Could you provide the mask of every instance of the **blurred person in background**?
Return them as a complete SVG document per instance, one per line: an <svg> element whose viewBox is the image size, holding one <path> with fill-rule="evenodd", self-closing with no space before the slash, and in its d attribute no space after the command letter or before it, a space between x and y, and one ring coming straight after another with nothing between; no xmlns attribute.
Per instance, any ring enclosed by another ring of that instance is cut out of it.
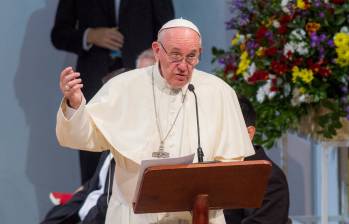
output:
<svg viewBox="0 0 349 224"><path fill-rule="evenodd" d="M157 32L163 24L174 17L174 12L173 5L171 0L59 0L54 25L51 32L51 39L53 44L57 49L75 53L78 57L76 67L76 71L80 72L84 81L84 87L82 90L87 101L91 99L100 88L102 84L101 80L104 75L121 68L134 69L136 58L144 49L147 49L156 38ZM91 178L97 165L100 153L95 153L83 151L79 151L81 175L81 180L82 184Z"/></svg>

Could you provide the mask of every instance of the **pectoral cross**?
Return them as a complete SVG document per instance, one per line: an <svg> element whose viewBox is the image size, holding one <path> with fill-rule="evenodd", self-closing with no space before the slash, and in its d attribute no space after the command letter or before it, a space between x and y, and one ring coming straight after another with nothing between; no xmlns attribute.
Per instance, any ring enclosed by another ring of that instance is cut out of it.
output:
<svg viewBox="0 0 349 224"><path fill-rule="evenodd" d="M152 157L159 158L169 158L169 153L164 151L164 143L162 140L160 143L159 150L157 152L153 152L152 155Z"/></svg>

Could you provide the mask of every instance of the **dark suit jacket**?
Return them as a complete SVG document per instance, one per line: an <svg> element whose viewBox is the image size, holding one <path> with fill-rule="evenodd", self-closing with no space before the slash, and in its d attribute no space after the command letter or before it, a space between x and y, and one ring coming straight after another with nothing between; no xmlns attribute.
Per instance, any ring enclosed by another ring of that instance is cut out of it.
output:
<svg viewBox="0 0 349 224"><path fill-rule="evenodd" d="M78 55L77 67L76 70L80 72L83 80L84 86L83 91L88 101L99 89L102 85L101 78L109 72L110 67L113 62L110 56L110 51L106 49L94 46L88 51L85 51L82 46L83 34L87 28L102 27L113 27L118 26L120 31L124 36L124 45L122 49L122 65L119 67L134 68L137 55L146 49L150 48L152 42L156 39L157 33L163 24L174 17L174 10L171 0L121 0L119 14L119 24L116 24L115 11L115 0L60 0L57 10L54 26L51 33L51 39L53 44L56 48L74 53Z"/></svg>
<svg viewBox="0 0 349 224"><path fill-rule="evenodd" d="M245 158L246 161L257 160L269 160L272 164L272 169L263 201L261 208L249 209L238 209L224 210L225 219L227 224L285 224L288 222L289 200L289 193L288 184L285 176L283 172L266 154L263 149L259 146L255 146L255 150L256 154Z"/></svg>
<svg viewBox="0 0 349 224"><path fill-rule="evenodd" d="M109 154L109 151L106 151L101 154L101 157L96 170L92 178L83 185L83 190L75 193L71 200L64 205L58 205L52 208L47 214L45 218L40 224L72 224L79 223L80 219L78 213L89 193L93 191L98 189L99 185L99 173L102 167L105 160ZM105 223L105 220L107 208L107 199L111 196L112 177L111 179L109 195L107 190L108 188L108 176L107 178L104 192L97 201L97 205L90 210L85 218L81 223L84 224L100 224ZM113 178L115 164L113 159L111 162L111 172L110 174Z"/></svg>

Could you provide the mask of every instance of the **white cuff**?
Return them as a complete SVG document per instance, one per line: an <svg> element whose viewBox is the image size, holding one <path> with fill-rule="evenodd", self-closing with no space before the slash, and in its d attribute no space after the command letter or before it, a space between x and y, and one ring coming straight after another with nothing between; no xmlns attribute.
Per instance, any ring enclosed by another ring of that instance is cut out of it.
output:
<svg viewBox="0 0 349 224"><path fill-rule="evenodd" d="M88 33L90 30L90 28L88 28L84 31L82 45L83 49L87 51L91 49L93 45L94 44L88 44L87 41L87 37Z"/></svg>

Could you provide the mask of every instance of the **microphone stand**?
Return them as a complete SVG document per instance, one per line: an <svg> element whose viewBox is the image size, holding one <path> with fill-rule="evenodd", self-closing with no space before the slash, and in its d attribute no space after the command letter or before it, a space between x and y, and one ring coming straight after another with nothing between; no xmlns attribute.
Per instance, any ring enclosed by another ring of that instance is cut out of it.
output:
<svg viewBox="0 0 349 224"><path fill-rule="evenodd" d="M198 141L198 146L197 150L198 162L200 163L204 162L203 161L204 154L203 151L201 147L200 138L200 134L199 119L198 108L197 97L194 90L194 85L190 84L189 83L188 88L194 95L195 99L196 111L197 125Z"/></svg>

